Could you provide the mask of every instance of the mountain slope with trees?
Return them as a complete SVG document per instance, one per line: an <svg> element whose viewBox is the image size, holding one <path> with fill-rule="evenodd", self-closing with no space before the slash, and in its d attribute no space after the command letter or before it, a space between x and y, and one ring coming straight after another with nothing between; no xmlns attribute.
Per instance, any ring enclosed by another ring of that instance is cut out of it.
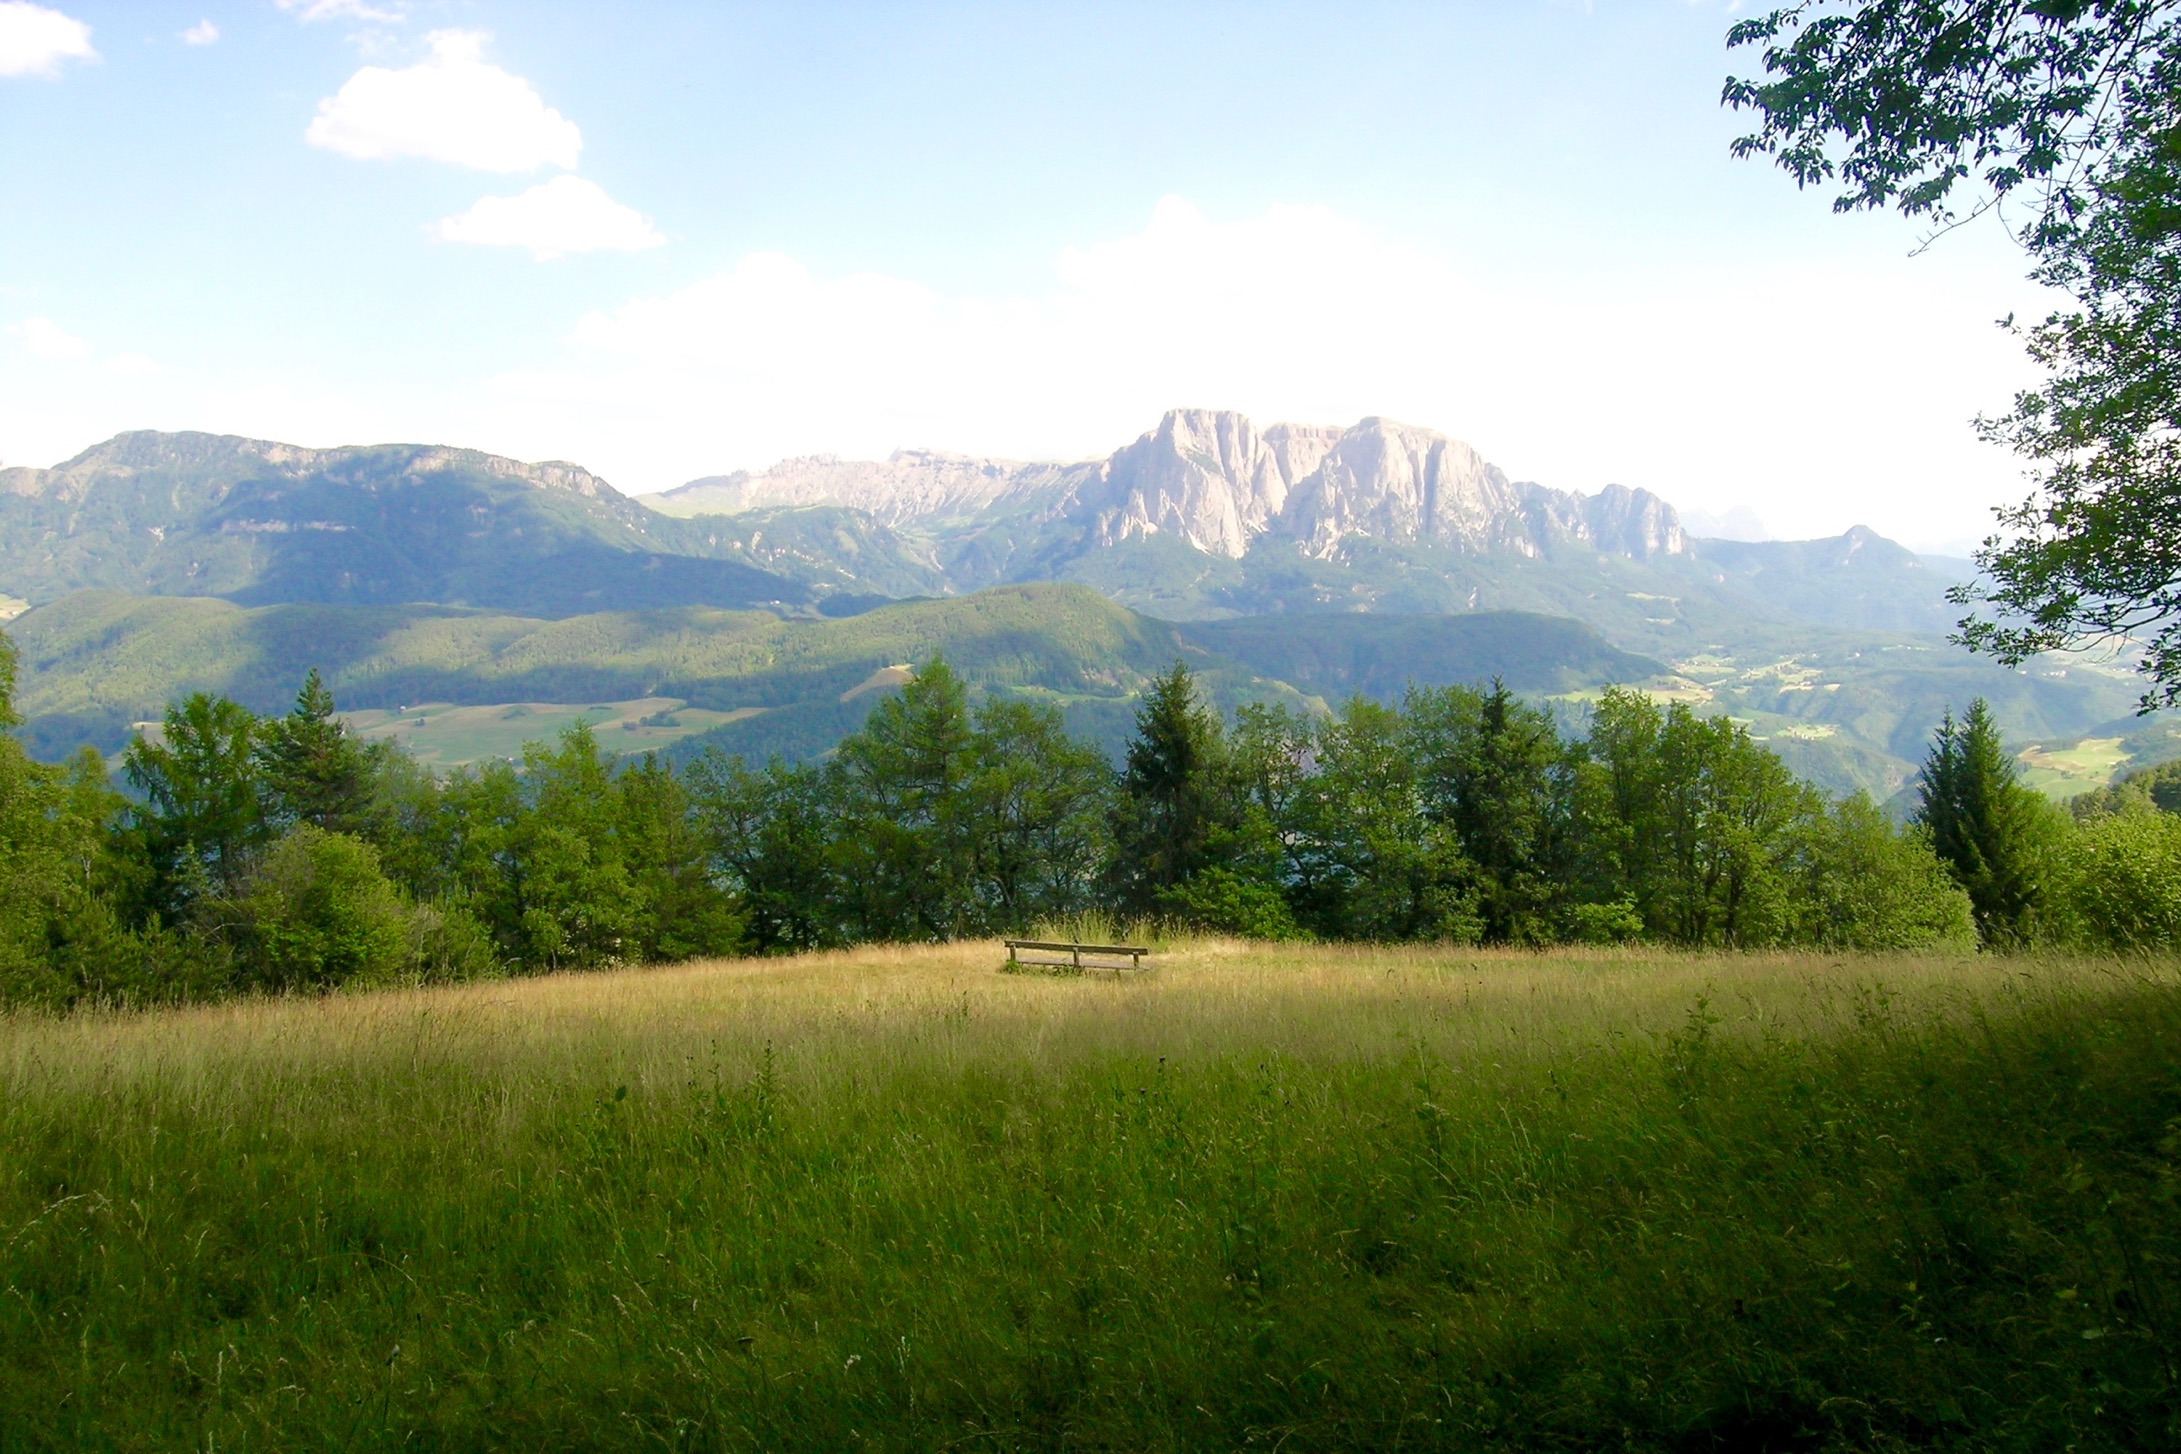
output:
<svg viewBox="0 0 2181 1454"><path fill-rule="evenodd" d="M1708 710L1732 713L1813 781L1892 797L1912 775L1927 732L1949 706L1982 695L2017 740L2059 741L2090 734L2128 710L2128 685L2109 673L2010 673L1930 642L1843 632L1751 637L1743 656L1712 649L1667 659L1626 652L1570 617L1486 612L1425 616L1354 612L1171 623L1139 615L1080 585L1035 584L884 606L842 619L690 608L539 618L435 606L238 606L222 600L81 593L25 613L9 627L22 651L25 741L55 760L85 741L118 752L136 723L155 719L166 702L195 689L226 693L258 711L275 710L306 671L317 667L346 706L596 704L656 697L711 711L763 710L675 750L714 745L753 756L816 757L857 727L906 664L943 654L977 691L1034 695L1061 705L1071 730L1119 752L1141 688L1178 658L1189 660L1222 711L1253 700L1330 707L1355 691L1391 704L1412 684L1430 687L1503 680L1527 698L1557 698L1571 723L1604 686L1645 683Z"/></svg>
<svg viewBox="0 0 2181 1454"><path fill-rule="evenodd" d="M524 464L472 451L408 445L316 450L227 436L143 432L121 435L53 469L0 471L0 582L12 594L37 604L86 587L159 595L218 596L248 605L303 602L370 604L426 602L556 615L651 606L806 606L817 595L808 583L759 568L711 531L647 511L575 465Z"/></svg>
<svg viewBox="0 0 2181 1454"><path fill-rule="evenodd" d="M1229 645L1249 623L1181 627L1137 615L1082 587L1042 583L885 607L840 620L689 608L540 619L442 607L240 606L225 601L82 593L31 611L9 626L22 654L26 740L55 758L85 741L118 752L135 723L155 719L167 702L196 689L226 694L259 712L276 709L304 673L317 668L348 708L389 708L405 703L599 702L665 696L708 710L767 709L707 740L755 754L818 755L856 727L886 691L873 674L943 654L977 691L1028 693L1062 705L1074 730L1117 748L1141 686L1181 657L1192 661L1219 702L1332 700L1355 690L1397 695L1409 682L1440 686L1501 675L1526 692L1590 689L1657 676L1660 663L1616 650L1588 628L1564 619L1484 614L1451 618L1343 617L1303 634L1269 632L1256 645Z"/></svg>
<svg viewBox="0 0 2181 1454"><path fill-rule="evenodd" d="M0 591L38 605L80 589L217 597L248 603L454 604L538 616L688 605L843 615L889 598L964 593L998 584L1061 579L1091 586L1138 610L1172 620L1338 609L1430 613L1516 609L1578 616L1635 650L1661 651L1752 623L1934 631L1951 626L1950 574L1861 529L1832 542L1691 541L1664 499L1616 487L1587 497L1511 480L1457 440L1376 418L1344 430L1273 424L1262 431L1238 413L1179 409L1106 460L1064 466L907 454L877 465L816 459L635 501L574 464L529 464L462 449L396 445L321 450L227 436L142 432L118 436L51 470L0 470Z"/></svg>
<svg viewBox="0 0 2181 1454"><path fill-rule="evenodd" d="M1512 480L1459 440L1376 417L1344 429L1279 423L1263 427L1232 411L1181 409L1102 461L1028 463L903 450L884 462L812 457L694 482L645 501L675 516L736 519L760 510L776 521L822 506L858 510L938 564L949 589L968 590L1009 580L1064 579L1091 585L1137 609L1174 620L1335 608L1419 612L1509 609L1572 613L1646 651L1670 645L1635 599L1680 599L1685 613L1730 626L1743 619L1913 631L1946 631L1960 613L1945 600L1960 562L1930 564L1862 527L1828 541L1747 543L1690 539L1670 503L1649 492L1613 486L1589 497Z"/></svg>

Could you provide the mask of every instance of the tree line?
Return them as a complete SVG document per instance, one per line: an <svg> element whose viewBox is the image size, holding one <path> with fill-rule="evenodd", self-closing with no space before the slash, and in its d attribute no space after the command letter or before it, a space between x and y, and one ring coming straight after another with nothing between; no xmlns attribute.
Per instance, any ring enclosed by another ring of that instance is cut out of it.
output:
<svg viewBox="0 0 2181 1454"><path fill-rule="evenodd" d="M1835 800L1799 779L1740 725L1627 690L1606 691L1578 738L1503 687L1412 690L1398 707L1358 697L1327 716L1249 705L1226 721L1203 704L1181 663L1148 687L1122 764L1067 735L1053 706L971 695L945 661L932 660L820 763L752 765L711 751L678 769L656 754L617 762L582 725L509 760L435 774L392 745L357 738L314 671L286 715L266 718L210 693L181 700L125 753L117 785L94 751L53 768L0 737L0 856L12 891L0 905L0 1002L60 1006L447 980L883 941L940 941L1110 922L1170 924L1255 938L1536 945L1641 941L1700 949L1802 945L1862 950L2043 942L2159 946L2181 937L2181 821L2144 791L2116 787L2092 802L2080 826L2019 783L1984 705L1940 726L1913 821L1899 825L1863 794ZM12 726L13 655L0 637L0 724Z"/></svg>

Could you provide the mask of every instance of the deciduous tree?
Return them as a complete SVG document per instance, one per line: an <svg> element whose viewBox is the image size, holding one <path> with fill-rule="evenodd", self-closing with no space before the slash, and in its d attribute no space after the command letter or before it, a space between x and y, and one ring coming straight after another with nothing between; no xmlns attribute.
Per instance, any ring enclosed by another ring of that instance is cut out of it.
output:
<svg viewBox="0 0 2181 1454"><path fill-rule="evenodd" d="M2000 208L2031 257L2033 278L2072 294L2076 305L2024 330L2030 353L2051 375L1982 429L2032 462L2037 488L2024 502L2000 512L2001 531L1978 552L1986 583L1956 588L1955 600L1992 609L1963 621L1963 641L2013 664L2039 652L2133 636L2143 641L2144 708L2181 702L2181 4L2168 0L1865 0L1797 4L1733 26L1730 46L1762 46L1764 80L1729 79L1725 102L1758 113L1760 129L1734 143L1737 154L1770 154L1803 185L1838 183L1837 210L1894 207L1939 229Z"/></svg>

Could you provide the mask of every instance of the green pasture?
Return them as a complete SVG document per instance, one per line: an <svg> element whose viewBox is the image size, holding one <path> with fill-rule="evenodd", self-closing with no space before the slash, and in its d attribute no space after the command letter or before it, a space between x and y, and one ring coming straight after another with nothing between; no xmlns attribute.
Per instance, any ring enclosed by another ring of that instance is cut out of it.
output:
<svg viewBox="0 0 2181 1454"><path fill-rule="evenodd" d="M442 702L410 704L393 709L352 711L341 715L363 740L395 740L420 762L442 768L496 759L521 760L524 743L554 739L579 722L588 723L607 752L623 755L663 749L682 738L759 714L760 707L723 711L692 707L680 698L645 697L581 705L529 702L463 705Z"/></svg>
<svg viewBox="0 0 2181 1454"><path fill-rule="evenodd" d="M2072 742L2027 747L2016 756L2021 766L2021 782L2060 801L2106 785L2130 762L2130 756L2120 736L2089 737Z"/></svg>

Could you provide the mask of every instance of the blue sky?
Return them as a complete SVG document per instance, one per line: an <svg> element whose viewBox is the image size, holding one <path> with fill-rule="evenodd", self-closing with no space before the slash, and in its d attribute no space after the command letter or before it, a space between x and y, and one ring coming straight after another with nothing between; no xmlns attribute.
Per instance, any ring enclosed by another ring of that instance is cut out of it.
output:
<svg viewBox="0 0 2181 1454"><path fill-rule="evenodd" d="M631 492L809 451L869 456L907 445L1038 457L1104 454L1180 403L1331 423L1382 413L1462 436L1518 477L1589 492L1616 480L1713 512L1746 504L1781 534L1829 533L1861 521L1921 545L1958 546L2021 489L2011 462L1975 442L1968 420L2030 377L1994 318L2041 305L2002 234L1967 230L1914 259L1915 230L1895 217L1841 218L1774 170L1726 155L1739 121L1719 108L1730 10L1681 0L1405 5L576 5L317 0L151 5L0 2L0 462L50 464L122 428L205 428L318 444L421 439L585 463Z"/></svg>

